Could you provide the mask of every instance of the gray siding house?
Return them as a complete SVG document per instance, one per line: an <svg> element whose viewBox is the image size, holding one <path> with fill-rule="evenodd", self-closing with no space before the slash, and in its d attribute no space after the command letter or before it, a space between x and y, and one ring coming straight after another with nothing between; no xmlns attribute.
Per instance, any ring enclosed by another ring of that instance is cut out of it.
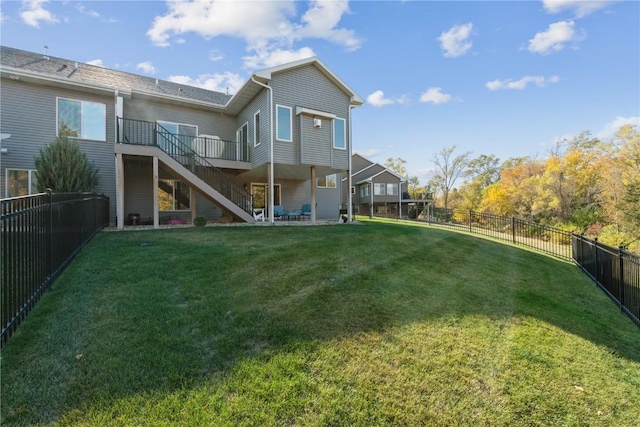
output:
<svg viewBox="0 0 640 427"><path fill-rule="evenodd" d="M344 174L342 178L343 195L342 203L345 207L348 203L352 203L352 209L355 214L393 218L415 218L418 213L426 208L432 201L431 194L424 194L414 195L413 199L409 194L406 180L395 172L378 163L371 161L357 153L352 155L351 178L351 183L348 182L348 175ZM350 188L351 202L347 196Z"/></svg>
<svg viewBox="0 0 640 427"><path fill-rule="evenodd" d="M105 193L111 200L111 221L121 228L132 218L157 226L164 222L190 222L195 216L251 222L261 218L274 222L274 205L290 211L300 210L303 204L312 205L311 219L337 218L342 204L351 205L340 181L342 175L351 176L351 109L364 104L362 99L315 57L255 72L236 94L231 95L7 47L0 47L0 129L2 133L0 161L0 189L3 198L35 193L34 160L40 148L52 142L62 128L79 142L81 149L100 170L99 192Z"/></svg>

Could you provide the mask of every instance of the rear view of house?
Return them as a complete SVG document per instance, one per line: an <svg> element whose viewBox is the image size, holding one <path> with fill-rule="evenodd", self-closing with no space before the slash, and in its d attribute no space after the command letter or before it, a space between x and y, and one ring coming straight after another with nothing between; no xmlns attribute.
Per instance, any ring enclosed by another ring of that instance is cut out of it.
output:
<svg viewBox="0 0 640 427"><path fill-rule="evenodd" d="M52 142L62 129L79 143L82 150L100 170L100 182L97 191L105 193L112 201L111 221L122 229L132 215L140 222L158 225L166 221L189 222L196 216L205 216L213 221L223 217L235 221L254 222L256 217L274 221L274 205L294 212L306 204L311 205L311 218L337 218L343 197L339 176L350 173L351 144L351 110L363 103L361 98L315 57L255 72L235 94L227 94L2 46L0 72L2 80L0 125L3 135L1 160L0 187L4 198L35 193L34 160L40 148Z"/></svg>

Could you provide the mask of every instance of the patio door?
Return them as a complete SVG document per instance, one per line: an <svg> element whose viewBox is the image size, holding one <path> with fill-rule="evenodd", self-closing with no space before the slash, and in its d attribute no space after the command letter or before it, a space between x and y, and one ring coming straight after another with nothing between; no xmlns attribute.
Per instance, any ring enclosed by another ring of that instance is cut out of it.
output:
<svg viewBox="0 0 640 427"><path fill-rule="evenodd" d="M253 210L261 210L265 213L265 217L269 216L268 206L269 202L269 185L266 183L251 183L251 193L253 204ZM281 191L280 184L274 184L274 205L281 205Z"/></svg>

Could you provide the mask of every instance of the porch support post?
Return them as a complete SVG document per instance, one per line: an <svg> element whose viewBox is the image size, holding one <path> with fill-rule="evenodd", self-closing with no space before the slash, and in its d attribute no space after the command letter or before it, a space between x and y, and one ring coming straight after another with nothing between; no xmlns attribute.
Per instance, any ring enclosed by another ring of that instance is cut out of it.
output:
<svg viewBox="0 0 640 427"><path fill-rule="evenodd" d="M370 187L370 203L369 205L370 209L369 217L372 218L373 218L373 208L374 192L373 194L374 186L373 181L372 181L369 183Z"/></svg>
<svg viewBox="0 0 640 427"><path fill-rule="evenodd" d="M117 152L115 161L116 177L116 207L117 229L123 230L124 226L124 168L123 155Z"/></svg>
<svg viewBox="0 0 640 427"><path fill-rule="evenodd" d="M274 167L273 162L271 162L268 171L269 196L268 205L269 219L269 223L273 225L275 220L273 212L274 212ZM266 215L266 212L263 212L263 215Z"/></svg>
<svg viewBox="0 0 640 427"><path fill-rule="evenodd" d="M311 222L314 223L316 222L316 170L315 165L312 165L311 168Z"/></svg>
<svg viewBox="0 0 640 427"><path fill-rule="evenodd" d="M398 193L399 197L398 204L398 219L401 219L402 217L402 182L403 181L399 182L399 189Z"/></svg>
<svg viewBox="0 0 640 427"><path fill-rule="evenodd" d="M190 189L190 199L191 219L191 220L192 225L194 220L197 215L197 207L196 202L197 194L196 190L195 192L191 186Z"/></svg>
<svg viewBox="0 0 640 427"><path fill-rule="evenodd" d="M158 186L159 170L158 157L154 155L153 160L153 216L153 221L154 229L159 229L159 214L158 191Z"/></svg>

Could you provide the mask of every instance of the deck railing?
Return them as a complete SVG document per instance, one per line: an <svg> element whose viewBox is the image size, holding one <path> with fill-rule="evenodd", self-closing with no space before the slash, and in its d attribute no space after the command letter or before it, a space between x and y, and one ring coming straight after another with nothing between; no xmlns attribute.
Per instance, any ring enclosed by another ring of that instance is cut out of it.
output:
<svg viewBox="0 0 640 427"><path fill-rule="evenodd" d="M199 153L223 156L224 152L224 141L204 138L173 134L157 123L123 118L118 118L118 143L149 146L154 146L159 148L233 203L248 213L252 214L250 193L242 185L213 165ZM248 159L248 150L244 152L236 152L242 159ZM206 143L219 142L218 146Z"/></svg>
<svg viewBox="0 0 640 427"><path fill-rule="evenodd" d="M1 200L1 225L0 264L2 268L0 291L2 328L0 343L5 343L27 314L86 243L109 222L109 199L102 194L88 193L49 193L11 198Z"/></svg>

